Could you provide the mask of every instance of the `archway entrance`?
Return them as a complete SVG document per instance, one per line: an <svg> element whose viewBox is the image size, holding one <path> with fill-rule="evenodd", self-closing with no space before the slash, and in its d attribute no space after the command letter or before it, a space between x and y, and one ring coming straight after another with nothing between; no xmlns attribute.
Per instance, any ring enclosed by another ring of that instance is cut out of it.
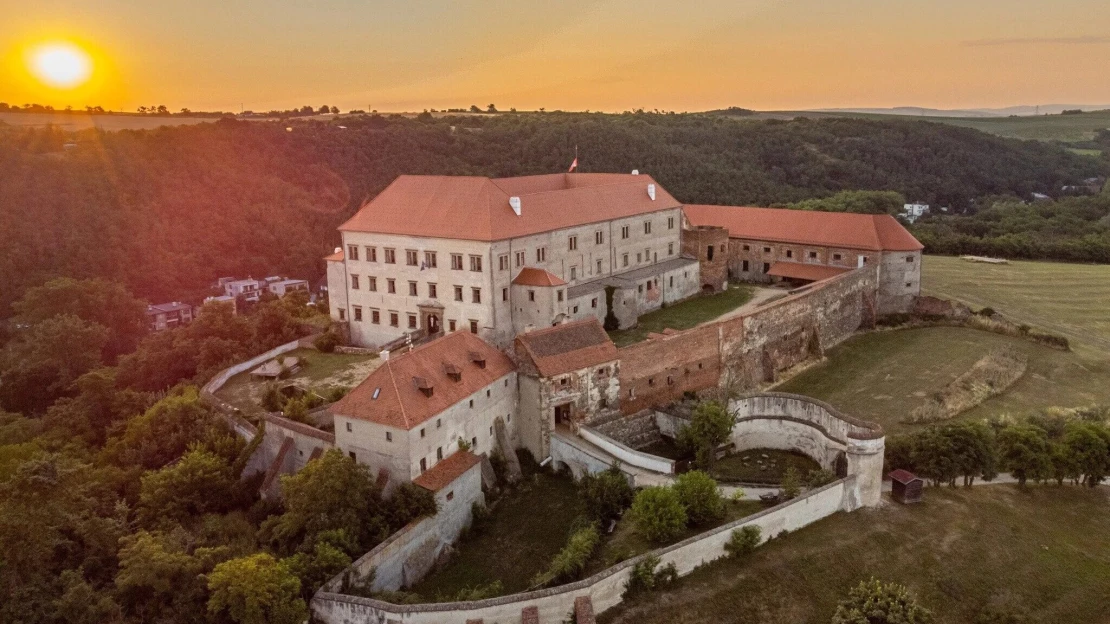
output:
<svg viewBox="0 0 1110 624"><path fill-rule="evenodd" d="M437 302L431 301L420 303L418 307L421 323L421 327L425 336L432 337L442 333L443 329L442 318L444 307Z"/></svg>
<svg viewBox="0 0 1110 624"><path fill-rule="evenodd" d="M433 314L429 314L427 318L427 330L430 335L438 334L441 330L440 320L437 315Z"/></svg>

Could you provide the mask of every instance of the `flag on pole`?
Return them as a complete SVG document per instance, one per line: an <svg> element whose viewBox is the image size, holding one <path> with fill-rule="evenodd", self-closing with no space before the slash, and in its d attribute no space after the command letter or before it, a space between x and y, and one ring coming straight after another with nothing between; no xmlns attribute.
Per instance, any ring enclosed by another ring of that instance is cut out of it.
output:
<svg viewBox="0 0 1110 624"><path fill-rule="evenodd" d="M573 172L577 169L578 165L578 160L577 156L576 156L567 172Z"/></svg>

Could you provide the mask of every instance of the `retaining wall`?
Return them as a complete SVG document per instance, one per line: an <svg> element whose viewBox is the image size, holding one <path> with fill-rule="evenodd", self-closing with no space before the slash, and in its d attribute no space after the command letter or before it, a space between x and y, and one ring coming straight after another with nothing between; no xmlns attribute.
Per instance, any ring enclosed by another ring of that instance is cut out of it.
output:
<svg viewBox="0 0 1110 624"><path fill-rule="evenodd" d="M481 620L489 624L520 623L522 610L536 608L540 622L561 622L574 608L576 597L588 596L597 614L620 603L633 565L650 554L658 555L661 567L673 562L680 576L685 575L703 564L725 556L724 547L734 530L751 525L760 527L763 542L785 531L795 531L841 510L852 511L852 492L856 489L855 477L849 476L790 501L690 538L681 542L623 562L579 582L547 589L478 601L411 605L395 605L373 599L339 594L322 590L311 600L313 615L323 624L350 624L355 622L411 624L463 624L469 620Z"/></svg>
<svg viewBox="0 0 1110 624"><path fill-rule="evenodd" d="M581 426L577 434L587 441L597 446L623 463L654 472L666 474L673 474L675 470L675 461L667 459L636 450L585 426Z"/></svg>

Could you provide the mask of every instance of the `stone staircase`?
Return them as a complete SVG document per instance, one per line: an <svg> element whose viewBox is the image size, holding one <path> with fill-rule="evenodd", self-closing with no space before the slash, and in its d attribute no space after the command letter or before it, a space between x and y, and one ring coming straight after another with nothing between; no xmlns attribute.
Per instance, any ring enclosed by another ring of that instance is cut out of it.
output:
<svg viewBox="0 0 1110 624"><path fill-rule="evenodd" d="M647 409L627 417L610 419L600 423L589 425L596 431L633 449L639 449L649 445L659 440L661 435L653 410Z"/></svg>

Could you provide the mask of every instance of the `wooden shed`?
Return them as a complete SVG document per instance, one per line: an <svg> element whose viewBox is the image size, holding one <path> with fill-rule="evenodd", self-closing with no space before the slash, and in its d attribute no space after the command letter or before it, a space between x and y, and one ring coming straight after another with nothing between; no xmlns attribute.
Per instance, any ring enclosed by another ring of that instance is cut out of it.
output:
<svg viewBox="0 0 1110 624"><path fill-rule="evenodd" d="M893 471L888 475L892 482L892 496L895 501L904 504L908 504L920 502L923 498L924 480L903 469L898 469Z"/></svg>

